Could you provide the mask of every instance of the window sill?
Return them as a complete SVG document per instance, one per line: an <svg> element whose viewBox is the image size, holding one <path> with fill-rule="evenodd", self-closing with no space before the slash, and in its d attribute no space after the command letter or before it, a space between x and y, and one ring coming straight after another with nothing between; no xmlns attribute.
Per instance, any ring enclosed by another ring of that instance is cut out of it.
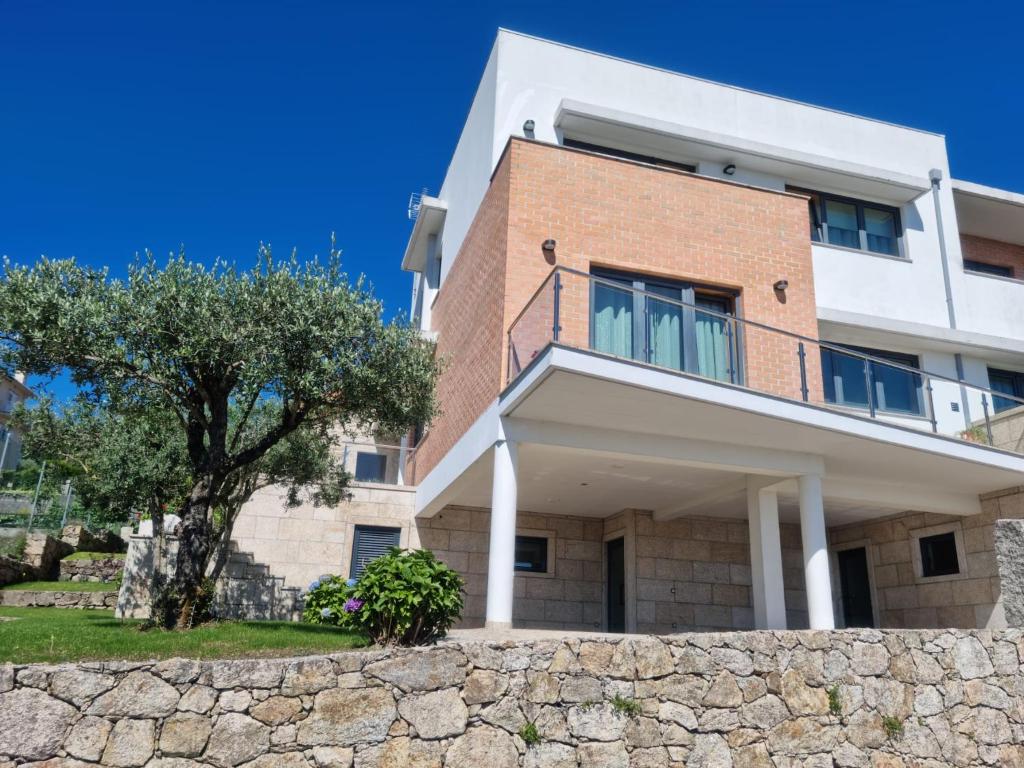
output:
<svg viewBox="0 0 1024 768"><path fill-rule="evenodd" d="M829 250L851 253L905 263L913 263L909 257L900 256L896 256L865 250L853 248L815 241L811 240L812 247L817 247Z"/></svg>
<svg viewBox="0 0 1024 768"><path fill-rule="evenodd" d="M1020 285L1024 285L1024 279L1009 277L964 269L963 271L965 275L973 276L996 280Z"/></svg>

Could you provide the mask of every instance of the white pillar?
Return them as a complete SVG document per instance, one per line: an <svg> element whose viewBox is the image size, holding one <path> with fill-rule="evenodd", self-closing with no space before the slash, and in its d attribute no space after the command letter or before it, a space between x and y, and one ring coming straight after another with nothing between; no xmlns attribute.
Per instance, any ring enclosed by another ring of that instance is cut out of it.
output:
<svg viewBox="0 0 1024 768"><path fill-rule="evenodd" d="M777 492L773 490L759 487L758 480L749 479L747 490L749 534L750 535L752 582L755 623L757 629L786 629L787 625L783 577L782 554L779 524Z"/></svg>
<svg viewBox="0 0 1024 768"><path fill-rule="evenodd" d="M517 447L514 441L502 439L495 444L492 489L486 611L486 627L503 628L511 627L512 621L514 566L517 502Z"/></svg>
<svg viewBox="0 0 1024 768"><path fill-rule="evenodd" d="M835 625L830 578L821 478L816 475L802 475L798 479L801 530L809 621L811 629L834 629Z"/></svg>

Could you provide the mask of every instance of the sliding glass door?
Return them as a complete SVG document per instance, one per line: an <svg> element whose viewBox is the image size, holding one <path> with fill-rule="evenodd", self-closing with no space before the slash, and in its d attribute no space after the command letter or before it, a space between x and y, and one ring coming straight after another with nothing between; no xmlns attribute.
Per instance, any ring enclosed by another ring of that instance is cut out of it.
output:
<svg viewBox="0 0 1024 768"><path fill-rule="evenodd" d="M732 300L726 297L702 293L691 284L659 280L602 271L596 272L592 290L591 344L596 351L724 381L738 381L735 329L729 317L732 313Z"/></svg>

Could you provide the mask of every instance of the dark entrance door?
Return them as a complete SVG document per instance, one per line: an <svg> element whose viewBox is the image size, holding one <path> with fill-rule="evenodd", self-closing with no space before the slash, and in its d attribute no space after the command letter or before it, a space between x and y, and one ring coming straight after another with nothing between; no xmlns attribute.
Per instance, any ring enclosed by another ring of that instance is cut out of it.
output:
<svg viewBox="0 0 1024 768"><path fill-rule="evenodd" d="M865 547L841 550L837 554L845 627L874 627L874 622L869 581L867 557Z"/></svg>
<svg viewBox="0 0 1024 768"><path fill-rule="evenodd" d="M607 558L607 627L609 632L625 632L625 584L624 539L619 538L607 542L606 548Z"/></svg>

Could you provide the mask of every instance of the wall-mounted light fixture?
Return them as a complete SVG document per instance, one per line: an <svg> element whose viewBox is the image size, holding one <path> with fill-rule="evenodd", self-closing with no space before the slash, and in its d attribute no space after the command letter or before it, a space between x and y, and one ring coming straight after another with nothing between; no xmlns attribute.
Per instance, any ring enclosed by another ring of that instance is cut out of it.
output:
<svg viewBox="0 0 1024 768"><path fill-rule="evenodd" d="M530 134L534 131L535 127L535 120L529 119L524 122L523 126L523 130L525 134Z"/></svg>
<svg viewBox="0 0 1024 768"><path fill-rule="evenodd" d="M542 249L546 252L554 252L557 244L555 240L550 238L545 240L542 244Z"/></svg>
<svg viewBox="0 0 1024 768"><path fill-rule="evenodd" d="M736 170L736 165L730 163L723 168L723 173L730 176L734 174Z"/></svg>
<svg viewBox="0 0 1024 768"><path fill-rule="evenodd" d="M789 285L788 280L782 279L775 282L773 287L775 291L784 292L788 289Z"/></svg>

